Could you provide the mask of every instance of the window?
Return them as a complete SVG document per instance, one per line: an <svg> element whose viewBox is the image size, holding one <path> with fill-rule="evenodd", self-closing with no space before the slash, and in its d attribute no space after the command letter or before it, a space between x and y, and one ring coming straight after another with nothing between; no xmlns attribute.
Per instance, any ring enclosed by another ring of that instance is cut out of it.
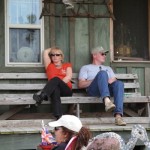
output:
<svg viewBox="0 0 150 150"><path fill-rule="evenodd" d="M131 60L142 61L146 61L150 60L150 56L148 38L149 31L148 30L148 1L150 0L113 0L114 11L114 15L116 19L114 22L114 56L115 60L127 60L127 61Z"/></svg>
<svg viewBox="0 0 150 150"><path fill-rule="evenodd" d="M6 39L5 37L6 45L6 54L5 58L6 62L6 66L34 66L35 64L40 66L42 63L41 50L43 49L43 45L41 40L43 40L42 29L42 20L39 19L41 11L42 4L42 0L7 0L6 9L6 27L7 25L6 32Z"/></svg>

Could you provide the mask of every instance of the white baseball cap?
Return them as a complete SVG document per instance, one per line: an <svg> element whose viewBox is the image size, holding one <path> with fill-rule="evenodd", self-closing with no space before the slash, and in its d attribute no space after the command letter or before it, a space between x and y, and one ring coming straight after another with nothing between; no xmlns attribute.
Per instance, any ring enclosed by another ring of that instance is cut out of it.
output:
<svg viewBox="0 0 150 150"><path fill-rule="evenodd" d="M100 53L98 52L103 53L108 53L109 51L104 49L102 46L98 46L100 47L93 48L91 51L91 54Z"/></svg>
<svg viewBox="0 0 150 150"><path fill-rule="evenodd" d="M49 126L53 127L57 127L61 126L65 127L70 130L77 132L79 132L82 127L82 124L79 118L73 115L63 115L61 118L56 121L51 122L47 123L49 124Z"/></svg>

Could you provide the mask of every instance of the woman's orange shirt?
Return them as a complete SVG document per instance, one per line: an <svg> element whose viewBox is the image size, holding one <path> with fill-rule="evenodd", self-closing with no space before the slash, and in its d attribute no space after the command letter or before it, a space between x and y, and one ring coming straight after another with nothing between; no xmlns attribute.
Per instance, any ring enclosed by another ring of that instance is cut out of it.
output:
<svg viewBox="0 0 150 150"><path fill-rule="evenodd" d="M71 63L66 63L62 64L62 67L58 69L58 67L57 69L53 63L50 63L47 68L46 71L46 72L48 79L49 80L55 77L60 77L58 78L62 79L66 76L66 72L68 67L72 67ZM66 84L72 89L72 85L71 81Z"/></svg>

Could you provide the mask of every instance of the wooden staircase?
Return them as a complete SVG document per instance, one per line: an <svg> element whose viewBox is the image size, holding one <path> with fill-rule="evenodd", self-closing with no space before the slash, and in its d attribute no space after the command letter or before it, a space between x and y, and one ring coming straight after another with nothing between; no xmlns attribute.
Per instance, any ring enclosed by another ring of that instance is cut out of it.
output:
<svg viewBox="0 0 150 150"><path fill-rule="evenodd" d="M34 114L29 112L24 114L19 112L25 109L28 109L36 104L32 97L34 92L42 89L45 84L47 80L45 73L0 73L0 102L1 108L7 106L9 109L0 116L0 142L3 146L3 149L13 149L11 150L20 149L36 149L37 145L41 142L40 132L42 127L41 126L41 122L43 119L46 125L49 122L54 120L51 114L47 114L39 115L38 113ZM88 97L77 88L77 74L73 74L73 87L74 93L73 97L61 97L62 105L67 105L74 104L76 108L74 114L81 118L82 123L89 128L92 133L93 137L101 133L106 132L113 132L117 133L122 136L125 140L128 140L131 134L131 129L134 124L140 124L146 128L148 136L150 136L150 96L141 96L139 89L139 83L137 80L138 78L136 74L117 74L117 77L121 80L125 81L125 94L124 105L126 106L124 110L125 115L124 119L128 126L116 126L114 123L114 118L112 114L108 114L100 110L104 109L102 102L99 98L95 97ZM133 103L139 106L144 103L145 107L136 111L128 107L128 105ZM92 109L96 109L94 105L98 106L100 112L94 113L92 112L90 106ZM89 105L88 114L85 113L82 106ZM41 106L50 106L50 101L44 101ZM143 145L139 140L137 145ZM146 112L146 115L142 115L143 110ZM52 129L48 127L48 128L52 133Z"/></svg>

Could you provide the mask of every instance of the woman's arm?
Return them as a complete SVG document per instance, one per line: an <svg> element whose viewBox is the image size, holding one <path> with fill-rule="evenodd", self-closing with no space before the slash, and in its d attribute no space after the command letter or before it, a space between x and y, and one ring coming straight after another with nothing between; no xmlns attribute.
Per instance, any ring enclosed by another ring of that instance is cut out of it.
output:
<svg viewBox="0 0 150 150"><path fill-rule="evenodd" d="M69 66L66 70L66 75L63 79L64 82L67 83L72 79L72 68L70 67Z"/></svg>
<svg viewBox="0 0 150 150"><path fill-rule="evenodd" d="M51 60L48 54L50 53L51 49L52 48L49 48L43 51L43 58L45 70L47 67L51 62Z"/></svg>

